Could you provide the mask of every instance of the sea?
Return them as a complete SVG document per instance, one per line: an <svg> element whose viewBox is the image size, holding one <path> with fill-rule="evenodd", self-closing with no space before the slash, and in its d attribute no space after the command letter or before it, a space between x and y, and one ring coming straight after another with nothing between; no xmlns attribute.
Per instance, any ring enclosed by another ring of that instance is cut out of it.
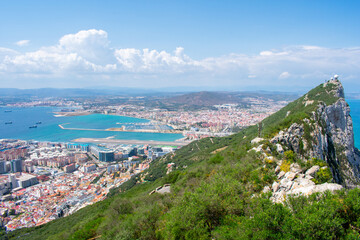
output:
<svg viewBox="0 0 360 240"><path fill-rule="evenodd" d="M353 122L354 135L355 145L359 150L360 148L360 100L347 100L348 103L350 107L350 114L352 118Z"/></svg>
<svg viewBox="0 0 360 240"><path fill-rule="evenodd" d="M48 107L0 107L0 139L15 139L40 141L61 142L70 142L75 139L84 137L89 138L107 138L127 140L143 140L166 141L174 141L183 137L182 134L160 133L121 132L107 131L101 131L110 128L118 128L124 125L133 125L137 123L147 123L151 120L122 116L99 114L95 114L80 116L56 117L54 113L62 110L60 108ZM69 128L92 129L90 130L73 130L60 128L59 125L63 125L65 128ZM35 128L28 128L32 126L38 126Z"/></svg>
<svg viewBox="0 0 360 240"><path fill-rule="evenodd" d="M54 112L60 111L60 108L48 107L0 107L0 139L6 138L11 139L33 140L40 141L63 142L70 142L75 139L84 137L89 138L108 138L128 140L143 140L166 141L174 141L183 137L181 134L161 133L118 132L108 131L78 130L60 129L59 124L67 128L95 129L102 130L109 128L125 126L138 123L147 123L151 120L123 116L96 114L81 116L55 117ZM353 122L355 146L360 150L360 100L348 100L347 101L351 109L351 114ZM37 128L28 128L36 124ZM12 124L4 124L8 122L12 122ZM41 122L40 125L35 123Z"/></svg>

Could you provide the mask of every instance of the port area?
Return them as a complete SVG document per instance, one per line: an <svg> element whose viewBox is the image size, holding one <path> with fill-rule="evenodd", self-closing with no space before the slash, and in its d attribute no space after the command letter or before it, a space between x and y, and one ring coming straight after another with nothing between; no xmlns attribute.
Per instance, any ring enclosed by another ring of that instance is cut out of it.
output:
<svg viewBox="0 0 360 240"><path fill-rule="evenodd" d="M57 125L62 129L69 130L91 131L106 131L125 132L130 132L149 133L171 133L182 134L183 132L184 131L170 129L166 130L166 129L159 130L155 129L126 129L123 127L117 128L99 129L78 128L69 128L64 126L69 123L63 123L65 124L61 124Z"/></svg>
<svg viewBox="0 0 360 240"><path fill-rule="evenodd" d="M119 144L138 145L157 145L176 146L184 146L190 143L192 141L175 141L171 142L167 141L163 141L143 140L127 140L119 139L99 138L79 138L71 141L72 142L92 143L110 143Z"/></svg>

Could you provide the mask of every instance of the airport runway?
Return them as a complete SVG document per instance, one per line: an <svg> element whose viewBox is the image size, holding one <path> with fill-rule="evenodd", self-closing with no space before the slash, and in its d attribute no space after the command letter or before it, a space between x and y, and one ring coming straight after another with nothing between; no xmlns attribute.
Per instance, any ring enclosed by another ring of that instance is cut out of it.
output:
<svg viewBox="0 0 360 240"><path fill-rule="evenodd" d="M95 143L113 143L120 144L139 145L161 145L180 146L184 146L190 143L191 142L177 142L161 141L157 141L147 140L149 141L143 140L128 140L116 139L96 138L80 138L72 140L72 142L76 142Z"/></svg>

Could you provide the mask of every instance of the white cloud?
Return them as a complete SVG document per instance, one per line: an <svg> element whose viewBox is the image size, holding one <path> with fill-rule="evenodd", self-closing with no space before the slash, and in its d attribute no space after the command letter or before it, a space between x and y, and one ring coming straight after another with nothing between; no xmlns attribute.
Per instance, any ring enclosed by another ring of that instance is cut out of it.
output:
<svg viewBox="0 0 360 240"><path fill-rule="evenodd" d="M29 45L30 41L31 40L22 40L18 41L15 43L16 45L21 47Z"/></svg>
<svg viewBox="0 0 360 240"><path fill-rule="evenodd" d="M96 81L110 79L108 84L123 85L141 85L153 82L161 82L164 86L185 85L200 85L204 84L213 85L265 85L272 81L272 85L291 84L295 81L299 84L306 86L313 86L313 80L321 81L337 72L343 80L351 82L360 77L360 47L332 49L315 46L291 46L280 49L265 50L256 55L250 55L235 53L218 57L212 57L196 60L187 55L182 47L178 47L172 52L150 49L138 49L130 48L116 49L112 48L106 32L102 30L90 29L63 36L56 45L41 48L32 52L17 52L13 50L0 47L0 72L2 79L11 78L16 82L25 79L41 78L52 79L64 79L71 87L79 79L87 78L88 82L96 85ZM171 79L180 79L177 81L171 81Z"/></svg>
<svg viewBox="0 0 360 240"><path fill-rule="evenodd" d="M280 79L284 79L289 77L290 76L289 72L282 72L279 76Z"/></svg>

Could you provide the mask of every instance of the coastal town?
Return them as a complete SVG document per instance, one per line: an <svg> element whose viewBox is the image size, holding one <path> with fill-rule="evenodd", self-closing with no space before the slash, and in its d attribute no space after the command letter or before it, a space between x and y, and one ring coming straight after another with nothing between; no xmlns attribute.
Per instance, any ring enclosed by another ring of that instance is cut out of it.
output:
<svg viewBox="0 0 360 240"><path fill-rule="evenodd" d="M150 119L161 125L167 125L177 130L181 130L185 140L197 140L205 137L220 136L226 136L238 131L243 128L257 123L268 116L277 111L286 105L289 101L270 101L267 99L253 98L248 100L252 107L242 107L237 104L226 104L214 105L212 109L191 111L169 111L165 109L150 109L145 107L141 107L133 105L124 105L116 107L110 107L105 110L106 113L110 113L118 115L134 117L139 118Z"/></svg>
<svg viewBox="0 0 360 240"><path fill-rule="evenodd" d="M0 207L1 225L6 231L10 231L25 227L38 226L58 218L69 215L84 207L105 199L109 193L120 186L134 175L147 169L153 160L173 152L192 141L208 137L228 136L248 126L254 125L287 104L287 100L276 101L265 98L247 98L247 106L231 103L218 104L205 108L190 110L180 110L176 111L163 108L149 107L137 104L99 105L86 105L70 100L39 100L22 103L9 104L5 107L58 107L58 111L51 113L56 117L63 119L79 116L97 114L123 116L150 120L148 122L130 123L115 123L117 127L106 129L94 129L94 131L103 131L167 133L181 133L183 137L173 142L160 141L156 139L146 141L130 139L117 139L110 137L105 139L91 138L80 138L65 142L60 142L7 139L0 140ZM92 129L72 128L65 124L59 124L59 128L64 131L90 130Z"/></svg>

